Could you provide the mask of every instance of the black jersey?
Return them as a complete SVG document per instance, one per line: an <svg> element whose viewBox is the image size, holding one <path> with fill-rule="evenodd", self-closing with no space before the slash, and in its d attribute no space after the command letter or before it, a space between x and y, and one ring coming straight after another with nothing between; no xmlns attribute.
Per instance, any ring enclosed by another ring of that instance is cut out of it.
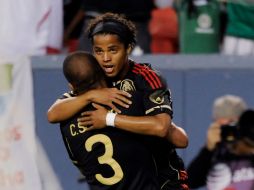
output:
<svg viewBox="0 0 254 190"><path fill-rule="evenodd" d="M94 130L85 132L87 128L78 124L77 120L80 116L80 112L70 119L60 124L61 131L64 142L70 158L73 162L73 164L77 166L85 177L89 185L91 190L158 190L159 186L156 177L156 170L153 158L151 153L143 143L139 139L139 135L131 133L111 127L107 127L103 129ZM82 111L91 110L92 106L90 105L85 107Z"/></svg>
<svg viewBox="0 0 254 190"><path fill-rule="evenodd" d="M129 63L130 67L128 71L123 80L117 80L117 77L112 80L109 77L107 80L109 87L115 87L119 89L128 92L133 96L131 97L133 104L129 108L125 108L119 107L123 114L135 116L153 115L161 113L168 113L172 117L173 113L172 108L172 102L170 92L167 88L166 82L155 70L151 69L150 65L146 64L137 64L130 60Z"/></svg>
<svg viewBox="0 0 254 190"><path fill-rule="evenodd" d="M168 88L166 82L159 73L154 70L147 64L137 64L130 60L129 62L130 68L124 79L120 80L110 81L112 86L117 87L118 89L126 91L132 95L131 99L132 103L129 108L120 108L123 114L133 116L155 115L161 113L168 113L172 117L173 113L172 106L172 102L170 90ZM171 190L188 189L186 184L187 178L187 174L184 169L183 161L177 154L175 148L165 139L159 137L151 136L143 136L143 139L153 153L156 162L158 173L159 174L158 179L162 190Z"/></svg>

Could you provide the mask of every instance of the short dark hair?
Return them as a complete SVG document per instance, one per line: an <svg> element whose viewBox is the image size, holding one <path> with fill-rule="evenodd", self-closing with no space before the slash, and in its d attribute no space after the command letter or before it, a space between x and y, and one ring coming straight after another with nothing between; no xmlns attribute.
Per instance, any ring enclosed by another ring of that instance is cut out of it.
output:
<svg viewBox="0 0 254 190"><path fill-rule="evenodd" d="M72 84L76 91L79 92L83 91L88 90L97 83L103 81L101 80L105 80L105 76L104 72L97 61L95 57L91 54L87 52L83 51L77 51L68 55L63 62L63 72L65 77L70 84Z"/></svg>
<svg viewBox="0 0 254 190"><path fill-rule="evenodd" d="M129 20L127 20L125 16L120 14L112 13L108 12L108 13L103 14L91 20L86 30L86 32L88 36L88 38L90 38L93 44L93 36L97 34L114 34L118 35L120 41L124 44L126 48L130 45L133 48L136 44L136 33L137 31L135 26L134 23ZM111 27L105 27L105 25L109 25L110 23ZM100 25L104 25L104 27L100 27ZM97 30L99 26L100 28L101 29Z"/></svg>

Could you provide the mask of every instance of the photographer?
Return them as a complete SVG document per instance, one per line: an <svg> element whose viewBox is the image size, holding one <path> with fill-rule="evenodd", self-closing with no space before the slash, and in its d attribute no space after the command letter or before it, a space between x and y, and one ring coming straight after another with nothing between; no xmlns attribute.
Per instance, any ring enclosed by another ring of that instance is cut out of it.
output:
<svg viewBox="0 0 254 190"><path fill-rule="evenodd" d="M229 141L225 140L226 147L224 147L224 151L220 152L220 156L215 160L213 166L209 171L207 179L207 190L224 190L228 189L233 190L254 190L254 110L246 110L241 116L239 120L238 125L234 128L237 129L237 134L234 141Z"/></svg>
<svg viewBox="0 0 254 190"><path fill-rule="evenodd" d="M243 99L237 96L233 95L226 95L216 98L213 105L213 122L209 127L207 133L207 138L206 143L195 158L191 162L187 169L189 176L189 184L190 188L196 188L201 187L206 185L207 178L209 171L213 166L217 157L223 152L224 147L226 148L227 146L224 140L222 140L221 135L226 133L231 131L232 127L226 127L226 125L231 125L237 123L240 116L247 108L246 104ZM229 139L233 140L233 134ZM224 131L225 132L221 133L223 127Z"/></svg>

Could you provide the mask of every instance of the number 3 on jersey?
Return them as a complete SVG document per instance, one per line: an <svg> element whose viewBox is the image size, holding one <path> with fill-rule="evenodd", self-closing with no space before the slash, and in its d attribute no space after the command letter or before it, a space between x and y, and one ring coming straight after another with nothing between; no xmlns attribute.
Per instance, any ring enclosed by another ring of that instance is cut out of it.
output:
<svg viewBox="0 0 254 190"><path fill-rule="evenodd" d="M113 155L113 145L110 138L107 136L102 134L99 134L89 137L85 143L85 147L88 152L92 151L92 146L96 143L101 143L103 144L105 148L105 152L102 156L98 157L98 162L101 164L106 164L110 166L114 172L114 175L111 177L104 177L100 174L96 174L95 176L98 181L103 184L108 185L113 185L119 182L123 177L123 172L121 167L116 160L112 157Z"/></svg>

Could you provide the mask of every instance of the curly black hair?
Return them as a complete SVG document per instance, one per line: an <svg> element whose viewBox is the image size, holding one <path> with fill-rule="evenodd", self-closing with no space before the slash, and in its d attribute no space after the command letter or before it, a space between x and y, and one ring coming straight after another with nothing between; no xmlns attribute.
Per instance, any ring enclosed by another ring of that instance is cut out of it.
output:
<svg viewBox="0 0 254 190"><path fill-rule="evenodd" d="M134 23L127 19L126 18L123 14L120 14L112 13L109 12L98 16L90 21L87 28L85 32L92 41L93 44L93 36L97 34L114 34L118 35L119 39L123 44L124 42L125 47L128 47L129 45L133 48L136 44L136 34L137 32L136 27L134 24ZM119 33L110 31L102 31L98 33L94 34L93 33L95 28L101 23L108 23L108 22L117 24L116 25L116 27L122 28L127 33L123 36L124 35L119 35Z"/></svg>

